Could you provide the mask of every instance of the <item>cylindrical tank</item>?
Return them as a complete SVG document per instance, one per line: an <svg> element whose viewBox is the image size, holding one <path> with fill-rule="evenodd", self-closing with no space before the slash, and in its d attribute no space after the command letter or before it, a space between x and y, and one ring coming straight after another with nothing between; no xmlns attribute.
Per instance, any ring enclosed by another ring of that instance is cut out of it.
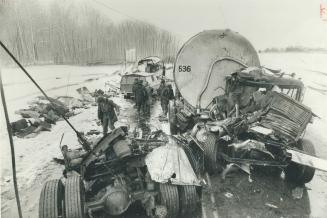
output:
<svg viewBox="0 0 327 218"><path fill-rule="evenodd" d="M177 54L174 70L174 78L176 86L184 99L192 106L196 108L205 109L216 96L224 94L225 84L225 77L239 69L245 67L259 67L260 63L257 52L248 40L236 32L226 29L228 30L209 30L201 32L190 39L185 43Z"/></svg>

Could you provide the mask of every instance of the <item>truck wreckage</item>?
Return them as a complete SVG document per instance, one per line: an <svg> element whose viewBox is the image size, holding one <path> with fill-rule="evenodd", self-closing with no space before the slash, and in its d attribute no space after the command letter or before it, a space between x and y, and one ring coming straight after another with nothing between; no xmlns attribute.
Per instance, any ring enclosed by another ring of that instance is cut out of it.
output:
<svg viewBox="0 0 327 218"><path fill-rule="evenodd" d="M239 34L230 30L212 30L199 33L184 44L177 56L174 71L174 78L177 91L180 95L178 99L169 103L169 120L171 132L188 140L189 144L195 144L204 150L206 170L210 173L219 172L232 163L248 170L250 165L262 167L272 175L279 176L284 169L286 179L291 182L301 184L310 182L315 174L315 169L326 170L326 161L315 157L315 150L313 144L308 140L303 138L307 126L316 115L309 108L302 104L304 92L304 86L301 80L294 78L295 74L289 75L276 71L261 67L257 53L249 41Z"/></svg>
<svg viewBox="0 0 327 218"><path fill-rule="evenodd" d="M129 135L127 127L119 127L91 144L82 134L75 129L65 116L61 115L75 132L83 149L70 150L67 145L60 146L64 160L63 178L46 181L42 189L39 202L39 218L67 217L72 218L114 216L122 214L134 203L141 203L149 217L176 217L193 212L201 195L203 182L201 176L204 170L213 173L221 171L226 165L233 163L242 166L252 165L269 168L271 173L278 175L284 170L286 179L299 184L311 182L316 169L327 171L325 162L315 156L314 145L308 140L303 138L307 126L316 115L307 107L301 103L304 95L304 87L302 81L294 79L295 74L286 79L285 74L261 67L257 53L251 44L243 36L229 30L203 31L186 42L177 55L174 71L174 79L179 98L169 103L169 122L172 135L168 135L160 131L152 132L141 139ZM10 55L52 104L51 100L12 55Z"/></svg>
<svg viewBox="0 0 327 218"><path fill-rule="evenodd" d="M77 131L65 115L59 112L55 103L44 91L1 41L0 43L3 48L35 85L50 103L52 108L71 128L75 132L79 142L82 147L71 151L67 145L60 146L65 167L62 178L46 181L42 188L39 201L39 218L54 218L63 217L72 218L116 216L124 213L130 205L137 202L143 206L147 215L151 217L176 217L192 213L196 208L202 193L203 180L201 176L203 168L203 155L199 154L177 137L166 134L160 130L146 134L138 138L130 136L128 132L128 127L120 127L115 129L110 133L98 138L94 143L89 142L81 132ZM21 215L19 201L16 201ZM14 190L18 193L17 185ZM6 116L8 127L10 124Z"/></svg>
<svg viewBox="0 0 327 218"><path fill-rule="evenodd" d="M114 216L124 213L133 202L140 202L149 217L176 217L180 214L188 214L196 208L201 190L201 181L192 166L196 160L189 148L173 136L169 136L160 131L153 132L145 138L135 138L128 136L127 127L119 127L97 141L87 150L68 150L67 144L61 147L65 163L64 178L64 183L59 179L47 181L43 187L40 198L39 211L39 217L71 217L97 217L105 214Z"/></svg>

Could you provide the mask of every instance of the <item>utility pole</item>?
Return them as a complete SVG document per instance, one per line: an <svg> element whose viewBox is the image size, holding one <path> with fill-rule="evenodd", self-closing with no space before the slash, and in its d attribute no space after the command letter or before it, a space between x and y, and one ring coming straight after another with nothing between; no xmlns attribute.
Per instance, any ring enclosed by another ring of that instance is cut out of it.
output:
<svg viewBox="0 0 327 218"><path fill-rule="evenodd" d="M3 106L6 122L6 123L8 134L10 145L11 151L12 167L13 181L15 194L19 217L22 218L22 212L20 202L18 187L17 183L16 170L15 153L13 139L12 135L12 131L8 114L4 91L3 87L1 71L0 72L0 84L1 98Z"/></svg>

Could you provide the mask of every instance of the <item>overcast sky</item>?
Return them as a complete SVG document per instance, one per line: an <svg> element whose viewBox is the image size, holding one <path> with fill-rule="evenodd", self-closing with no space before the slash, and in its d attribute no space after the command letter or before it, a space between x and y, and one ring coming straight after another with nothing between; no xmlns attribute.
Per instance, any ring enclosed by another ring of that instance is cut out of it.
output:
<svg viewBox="0 0 327 218"><path fill-rule="evenodd" d="M79 6L90 6L98 10L109 18L115 21L119 21L125 19L134 18L151 23L159 27L170 31L178 36L182 43L201 31L208 29L224 29L228 28L238 32L248 38L257 49L261 49L269 47L283 47L293 45L299 45L311 47L322 47L327 48L327 0L35 0L47 5L54 1L61 3L67 6L76 5L75 10ZM323 18L320 17L320 5L326 8Z"/></svg>
<svg viewBox="0 0 327 218"><path fill-rule="evenodd" d="M122 19L127 17L105 8L94 2L101 2L115 9L138 19L144 20L177 34L184 41L195 34L205 29L215 29L228 28L237 31L248 38L254 45L258 49L274 46L280 47L290 45L316 46L327 47L327 8L325 13L326 22L320 18L320 4L327 7L327 0L86 0L93 2L93 6L115 19Z"/></svg>

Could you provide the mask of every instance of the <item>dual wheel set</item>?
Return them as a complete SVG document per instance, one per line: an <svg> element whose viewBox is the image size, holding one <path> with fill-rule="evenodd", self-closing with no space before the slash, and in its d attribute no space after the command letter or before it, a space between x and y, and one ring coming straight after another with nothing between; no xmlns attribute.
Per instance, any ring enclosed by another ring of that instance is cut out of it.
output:
<svg viewBox="0 0 327 218"><path fill-rule="evenodd" d="M84 210L85 197L84 192L84 186L79 176L72 176L67 178L64 186L61 180L57 179L51 180L46 182L42 189L40 198L39 203L39 218L84 218L85 211Z"/></svg>
<svg viewBox="0 0 327 218"><path fill-rule="evenodd" d="M196 186L188 185L183 186L179 185L175 185L164 183L159 183L160 204L166 206L167 210L167 217L180 217L180 215L185 216L185 215L189 215L196 210L199 200L198 195L196 190Z"/></svg>
<svg viewBox="0 0 327 218"><path fill-rule="evenodd" d="M85 192L83 182L79 176L72 176L67 178L64 186L60 179L51 180L46 182L42 189L39 204L39 218L84 218L86 213L85 206ZM167 217L179 217L179 215L186 215L194 212L199 201L196 186L180 186L169 184L165 184L159 183L159 203L167 208Z"/></svg>

